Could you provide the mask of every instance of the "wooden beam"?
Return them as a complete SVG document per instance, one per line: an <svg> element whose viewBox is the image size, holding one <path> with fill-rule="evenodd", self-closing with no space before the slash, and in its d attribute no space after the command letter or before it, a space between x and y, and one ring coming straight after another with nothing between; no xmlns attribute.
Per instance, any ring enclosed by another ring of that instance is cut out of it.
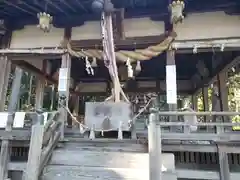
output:
<svg viewBox="0 0 240 180"><path fill-rule="evenodd" d="M61 139L65 138L64 137L64 132L65 122L67 122L68 113L66 112L65 107L69 108L68 107L69 97L70 90L69 92L70 79L71 61L72 61L70 55L68 54L66 54L62 56L61 68L59 72L60 72L58 83L59 101L58 99L59 104L59 108L58 109L60 112L60 116L62 121L60 129L61 135Z"/></svg>
<svg viewBox="0 0 240 180"><path fill-rule="evenodd" d="M155 45L161 43L168 35L173 36L175 37L175 33L166 33L159 36L155 36L139 37L130 38L122 39L117 39L115 42L115 44L116 50L131 49L140 48L138 49L145 48L151 45ZM71 41L71 45L73 49L78 51L84 49L102 49L102 40L100 39L98 40L73 40Z"/></svg>
<svg viewBox="0 0 240 180"><path fill-rule="evenodd" d="M61 55L67 52L65 51L67 50L61 49L47 49L41 48L43 49L38 48L40 49L0 49L0 54L11 55L11 54L14 55L14 54L17 55L29 55L33 54L38 55L47 55L45 54L54 55Z"/></svg>

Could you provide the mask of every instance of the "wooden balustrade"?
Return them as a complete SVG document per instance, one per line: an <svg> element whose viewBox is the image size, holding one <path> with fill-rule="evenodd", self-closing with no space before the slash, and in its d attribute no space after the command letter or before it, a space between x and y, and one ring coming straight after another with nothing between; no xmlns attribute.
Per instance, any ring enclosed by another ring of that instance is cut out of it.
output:
<svg viewBox="0 0 240 180"><path fill-rule="evenodd" d="M60 120L59 111L49 113L31 112L14 112L16 113L1 112L0 115L1 120L0 127L1 137L2 141L0 159L1 166L0 167L0 179L4 180L8 179L8 170L9 158L10 154L9 145L10 141L15 140L30 140L30 146L27 165L23 180L37 180L39 175L42 171L58 141L60 138L60 133L59 128L62 122Z"/></svg>
<svg viewBox="0 0 240 180"><path fill-rule="evenodd" d="M39 176L50 157L60 138L61 133L60 131L60 127L62 122L59 117L59 112L54 112L45 124L41 123L43 118L43 114L38 114L38 123L32 126L32 131L30 143L30 147L27 165L26 172L25 172L23 180L38 180Z"/></svg>

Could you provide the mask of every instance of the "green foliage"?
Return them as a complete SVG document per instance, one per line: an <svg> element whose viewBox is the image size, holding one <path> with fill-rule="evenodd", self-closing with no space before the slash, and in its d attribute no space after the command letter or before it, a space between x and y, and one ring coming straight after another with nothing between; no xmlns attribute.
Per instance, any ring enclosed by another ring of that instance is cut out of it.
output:
<svg viewBox="0 0 240 180"><path fill-rule="evenodd" d="M230 77L229 77L226 85L228 86L228 98L229 104L228 104L230 112L231 111L239 111L240 105L240 99L236 99L240 97L240 73L236 74L230 73ZM203 95L201 91L198 95L198 109L199 111L203 111L204 110L203 101ZM212 103L211 105L212 97L212 88L208 88L208 94L209 110L213 109L212 108ZM235 116L234 118L233 116L233 121L236 120L240 121L240 116ZM238 96L236 95L239 94Z"/></svg>

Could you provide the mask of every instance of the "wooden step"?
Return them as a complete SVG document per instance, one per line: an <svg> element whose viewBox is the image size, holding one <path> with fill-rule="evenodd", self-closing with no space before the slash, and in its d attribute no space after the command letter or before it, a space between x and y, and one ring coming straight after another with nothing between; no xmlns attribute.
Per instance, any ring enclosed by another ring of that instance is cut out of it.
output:
<svg viewBox="0 0 240 180"><path fill-rule="evenodd" d="M56 150L53 154L51 160L50 159L49 165L59 165L80 166L88 166L99 167L120 168L148 168L148 164L149 160L148 153L125 152L114 152L98 151L100 152L94 151L85 151L65 150ZM163 165L168 169L172 169L173 171L175 166L174 161L174 155L172 154L168 154L164 153L163 155L162 153L162 159Z"/></svg>
<svg viewBox="0 0 240 180"><path fill-rule="evenodd" d="M148 180L148 169L137 169L115 168L93 167L87 167L65 166L58 166L54 165L56 166L48 166L45 170L41 178L41 180ZM167 172L163 174L163 180L177 180L177 177L175 173Z"/></svg>
<svg viewBox="0 0 240 180"><path fill-rule="evenodd" d="M126 140L106 139L97 139L92 141L90 140L86 140L79 138L80 139L74 138L70 139L72 140L62 143L62 144L58 150L67 150L84 151L88 150L89 151L98 151L96 152L103 151L123 152L147 152L148 149L146 145L140 144L135 140Z"/></svg>
<svg viewBox="0 0 240 180"><path fill-rule="evenodd" d="M41 180L89 180L148 180L149 172L148 174L149 166L149 156L144 145L136 143L136 140L126 140L96 139L92 141L81 139L75 139L75 141L67 141L59 148L54 151L52 156L41 177ZM165 170L163 180L176 180L174 156L173 154L162 154L162 162Z"/></svg>
<svg viewBox="0 0 240 180"><path fill-rule="evenodd" d="M92 166L97 167L128 168L136 168L147 167L148 165L148 155L147 153L143 153L119 152L110 152L98 151L100 152L94 151L84 151L64 150L55 150L53 154L50 162L48 163L51 165L59 165L80 166Z"/></svg>

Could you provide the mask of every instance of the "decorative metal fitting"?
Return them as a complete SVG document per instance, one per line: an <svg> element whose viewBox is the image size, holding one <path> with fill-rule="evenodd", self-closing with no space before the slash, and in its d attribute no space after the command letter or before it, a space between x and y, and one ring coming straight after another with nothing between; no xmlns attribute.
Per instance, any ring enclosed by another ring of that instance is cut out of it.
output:
<svg viewBox="0 0 240 180"><path fill-rule="evenodd" d="M39 20L39 24L40 25L36 26L45 32L49 32L51 28L52 24L53 17L49 14L48 14L45 12L39 12L37 16Z"/></svg>
<svg viewBox="0 0 240 180"><path fill-rule="evenodd" d="M173 24L177 24L178 22L182 22L182 21L184 18L183 14L183 10L185 6L185 3L181 0L175 0L169 5L169 9L171 13L171 23Z"/></svg>

